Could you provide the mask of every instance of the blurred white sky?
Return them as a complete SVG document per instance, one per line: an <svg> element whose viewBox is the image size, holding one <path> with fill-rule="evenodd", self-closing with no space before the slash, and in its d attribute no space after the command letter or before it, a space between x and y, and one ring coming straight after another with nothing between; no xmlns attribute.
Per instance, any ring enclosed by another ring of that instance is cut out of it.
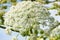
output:
<svg viewBox="0 0 60 40"><path fill-rule="evenodd" d="M4 30L5 29L1 29L0 27L0 40L11 40L12 38L13 37L17 35L19 33L15 32L11 32L13 33L11 35L7 35ZM18 37L18 40L25 40L26 37L22 37L20 34Z"/></svg>

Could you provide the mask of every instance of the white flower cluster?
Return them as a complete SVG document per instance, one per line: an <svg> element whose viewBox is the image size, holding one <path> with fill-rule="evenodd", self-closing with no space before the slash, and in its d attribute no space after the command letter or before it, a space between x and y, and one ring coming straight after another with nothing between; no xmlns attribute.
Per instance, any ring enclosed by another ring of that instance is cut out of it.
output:
<svg viewBox="0 0 60 40"><path fill-rule="evenodd" d="M56 36L56 38L59 37L60 39L60 26L59 26L54 29L52 31L50 36L55 38Z"/></svg>
<svg viewBox="0 0 60 40"><path fill-rule="evenodd" d="M20 31L20 33L22 33L26 35L30 34L31 30L34 34L35 29L36 30L40 30L41 29L45 31L47 30L45 29L46 30L42 29L43 28L41 27L46 28L47 25L50 29L50 27L53 28L51 27L55 25L55 21L53 17L50 17L50 15L46 8L42 5L44 4L41 4L38 2L24 1L22 2L17 3L17 5L12 7L11 7L10 11L9 11L6 13L5 14L3 17L4 17L4 25L8 27L8 26L12 27L12 29ZM39 26L42 25L44 26Z"/></svg>
<svg viewBox="0 0 60 40"><path fill-rule="evenodd" d="M11 35L12 31L11 32L11 27L7 27L5 30L6 34Z"/></svg>
<svg viewBox="0 0 60 40"><path fill-rule="evenodd" d="M18 40L17 37L13 37L12 40Z"/></svg>

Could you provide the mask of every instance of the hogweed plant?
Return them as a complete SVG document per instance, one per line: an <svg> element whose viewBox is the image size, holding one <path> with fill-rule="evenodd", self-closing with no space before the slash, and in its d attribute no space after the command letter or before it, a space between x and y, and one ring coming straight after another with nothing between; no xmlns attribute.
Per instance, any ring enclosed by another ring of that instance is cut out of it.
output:
<svg viewBox="0 0 60 40"><path fill-rule="evenodd" d="M29 37L28 40L47 40L45 39L54 40L59 40L60 39L60 35L59 37L60 33L59 29L60 30L59 26L60 28L59 24L60 23L51 16L50 15L49 11L48 10L44 5L44 4L34 1L33 2L31 1L24 1L17 3L17 5L16 6L12 6L8 12L3 15L4 21L4 25L2 25L6 27L6 31L9 35L11 33L11 29L16 30L14 31L18 31L18 33L19 33L23 36L28 36ZM15 37L11 40L17 40L17 37Z"/></svg>

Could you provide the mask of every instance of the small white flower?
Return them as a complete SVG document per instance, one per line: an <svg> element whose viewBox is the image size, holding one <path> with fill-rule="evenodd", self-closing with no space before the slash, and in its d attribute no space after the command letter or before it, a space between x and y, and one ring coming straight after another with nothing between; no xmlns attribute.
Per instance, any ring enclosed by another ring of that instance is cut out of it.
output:
<svg viewBox="0 0 60 40"><path fill-rule="evenodd" d="M11 27L5 29L6 34L9 34L10 35L12 31L11 32Z"/></svg>
<svg viewBox="0 0 60 40"><path fill-rule="evenodd" d="M17 37L12 37L12 40L18 40Z"/></svg>
<svg viewBox="0 0 60 40"><path fill-rule="evenodd" d="M57 0L48 0L49 2L53 2Z"/></svg>
<svg viewBox="0 0 60 40"><path fill-rule="evenodd" d="M54 2L58 5L60 5L60 2Z"/></svg>
<svg viewBox="0 0 60 40"><path fill-rule="evenodd" d="M40 40L44 40L42 37Z"/></svg>

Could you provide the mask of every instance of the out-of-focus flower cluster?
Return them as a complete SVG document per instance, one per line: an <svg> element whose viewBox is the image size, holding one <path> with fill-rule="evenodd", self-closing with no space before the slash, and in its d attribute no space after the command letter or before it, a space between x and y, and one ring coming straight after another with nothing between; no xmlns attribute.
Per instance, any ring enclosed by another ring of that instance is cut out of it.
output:
<svg viewBox="0 0 60 40"><path fill-rule="evenodd" d="M13 6L9 9L11 10L4 14L6 15L2 16L4 17L4 26L8 27L12 27L13 30L17 30L20 31L21 35L26 36L26 35L35 34L39 34L41 29L42 31L43 29L44 33L48 33L49 31L50 30L55 27L55 25L59 24L58 23L54 18L50 16L50 14L47 9L43 6L43 4L38 3L40 2L37 2L33 1L35 2L28 1L25 1L17 3L17 5L15 6Z"/></svg>
<svg viewBox="0 0 60 40"><path fill-rule="evenodd" d="M54 29L52 31L50 36L50 40L60 40L60 26L59 26Z"/></svg>

